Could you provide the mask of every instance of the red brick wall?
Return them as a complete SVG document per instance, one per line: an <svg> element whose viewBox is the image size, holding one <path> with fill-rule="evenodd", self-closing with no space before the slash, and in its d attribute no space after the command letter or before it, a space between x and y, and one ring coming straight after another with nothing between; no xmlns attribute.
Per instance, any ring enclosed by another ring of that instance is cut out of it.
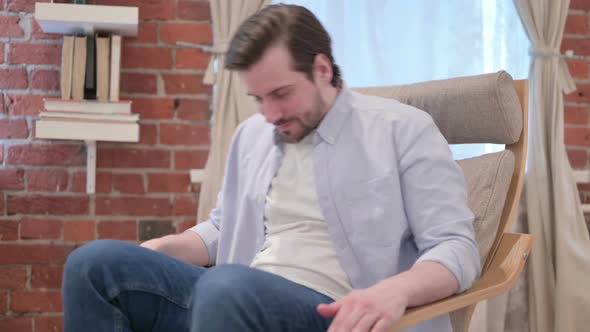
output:
<svg viewBox="0 0 590 332"><path fill-rule="evenodd" d="M590 168L589 160L590 152L590 60L590 0L571 0L568 17L565 28L565 33L562 45L562 52L573 50L576 55L584 56L586 59L567 60L570 71L576 82L577 90L565 97L565 141L570 162L574 169L586 169ZM590 203L590 184L579 184L581 200L586 203Z"/></svg>
<svg viewBox="0 0 590 332"><path fill-rule="evenodd" d="M190 192L188 169L204 167L209 147L209 107L211 88L200 83L209 58L206 52L175 46L176 41L186 41L207 46L212 43L208 0L96 0L89 3L139 6L139 35L135 38L125 38L123 44L121 94L124 99L133 99L133 111L141 116L141 140L140 144L98 143L97 172L97 192L94 196L85 194L86 149L82 142L34 140L34 122L42 107L42 97L59 95L59 70L61 55L61 36L47 35L40 30L33 17L34 0L0 0L0 331L59 331L63 329L60 289L63 264L69 252L83 243L100 238L113 238L138 242L148 238L185 229L195 223L198 194Z"/></svg>

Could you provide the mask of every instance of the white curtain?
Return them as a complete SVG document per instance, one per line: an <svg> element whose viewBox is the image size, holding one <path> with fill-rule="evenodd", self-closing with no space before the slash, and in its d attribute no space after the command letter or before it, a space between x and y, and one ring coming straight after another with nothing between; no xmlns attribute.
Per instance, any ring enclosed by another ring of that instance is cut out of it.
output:
<svg viewBox="0 0 590 332"><path fill-rule="evenodd" d="M205 83L214 84L214 90L213 113L210 151L205 170L205 177L201 187L197 221L203 221L207 219L211 210L215 205L217 196L224 174L226 157L234 130L242 120L255 113L256 108L252 100L247 95L244 87L236 73L226 70L223 66L228 45L233 35L241 23L248 17L268 4L271 0L210 0L210 4L214 39L214 44L212 50L213 55L204 78Z"/></svg>
<svg viewBox="0 0 590 332"><path fill-rule="evenodd" d="M530 325L531 331L545 332L554 331L590 331L590 286L588 282L590 273L590 238L580 205L578 193L566 153L564 142L563 105L563 93L575 91L575 85L559 52L570 0L514 0L532 45L531 50L533 57L530 72L530 111L528 169L526 177L526 200L529 230L534 237L533 247L530 259L529 280Z"/></svg>
<svg viewBox="0 0 590 332"><path fill-rule="evenodd" d="M352 87L402 84L506 70L516 79L527 78L530 60L528 53L529 42L512 0L454 0L440 1L418 0L377 0L369 1L347 0L284 0L279 2L298 4L307 7L320 19L332 37L335 59L342 69L344 80ZM512 292L479 304L472 319L470 330L479 332L522 331L527 325L525 278L521 278ZM487 144L452 145L454 157L460 159L500 150L504 147Z"/></svg>

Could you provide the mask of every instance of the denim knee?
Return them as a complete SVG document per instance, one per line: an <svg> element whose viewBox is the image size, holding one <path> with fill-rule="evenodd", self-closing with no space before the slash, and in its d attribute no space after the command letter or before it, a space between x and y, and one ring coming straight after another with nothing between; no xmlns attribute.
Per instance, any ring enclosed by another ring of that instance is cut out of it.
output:
<svg viewBox="0 0 590 332"><path fill-rule="evenodd" d="M74 250L67 258L64 269L64 283L67 281L74 281L76 276L87 275L89 271L96 267L110 266L114 264L120 264L120 254L127 248L125 247L131 244L120 241L112 240L96 240Z"/></svg>
<svg viewBox="0 0 590 332"><path fill-rule="evenodd" d="M202 275L198 282L195 285L194 289L193 304L197 306L201 303L207 306L215 307L217 305L226 307L239 302L248 301L248 294L252 290L254 280L250 280L249 268L245 266L227 264L214 267Z"/></svg>

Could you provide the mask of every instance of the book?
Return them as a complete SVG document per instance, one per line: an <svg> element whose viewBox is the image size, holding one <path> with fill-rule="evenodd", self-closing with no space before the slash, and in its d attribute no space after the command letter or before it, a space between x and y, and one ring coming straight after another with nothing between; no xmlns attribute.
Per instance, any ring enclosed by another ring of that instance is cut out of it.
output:
<svg viewBox="0 0 590 332"><path fill-rule="evenodd" d="M80 121L65 119L41 119L36 121L35 126L36 138L53 139L88 140L95 141L139 142L139 125L135 123L96 122Z"/></svg>
<svg viewBox="0 0 590 332"><path fill-rule="evenodd" d="M121 35L111 35L111 46L110 69L110 90L109 95L111 101L119 101L120 77L121 55Z"/></svg>
<svg viewBox="0 0 590 332"><path fill-rule="evenodd" d="M62 53L61 76L60 78L61 96L62 99L70 99L72 96L72 78L73 72L74 50L74 36L64 36L63 40L62 49Z"/></svg>
<svg viewBox="0 0 590 332"><path fill-rule="evenodd" d="M89 100L96 99L96 41L94 36L87 36L87 49L86 70L84 90L84 98Z"/></svg>
<svg viewBox="0 0 590 332"><path fill-rule="evenodd" d="M87 40L85 36L76 36L74 39L74 55L72 77L72 98L76 100L80 100L84 99L84 87L86 70L86 66Z"/></svg>
<svg viewBox="0 0 590 332"><path fill-rule="evenodd" d="M110 45L110 40L108 36L103 36L97 35L96 40L96 99L100 101L109 101L109 79L110 71L109 73Z"/></svg>
<svg viewBox="0 0 590 332"><path fill-rule="evenodd" d="M131 101L125 100L117 102L105 102L90 100L82 100L78 101L72 100L66 100L54 98L45 98L44 101L45 110L49 111L64 112L91 113L89 114L112 114L127 115L131 114Z"/></svg>
<svg viewBox="0 0 590 332"><path fill-rule="evenodd" d="M121 114L104 114L88 113L66 112L58 112L51 111L47 112L40 112L39 116L41 119L48 118L73 119L71 120L83 120L81 121L89 120L103 122L101 121L110 122L135 122L139 121L139 114L119 115Z"/></svg>

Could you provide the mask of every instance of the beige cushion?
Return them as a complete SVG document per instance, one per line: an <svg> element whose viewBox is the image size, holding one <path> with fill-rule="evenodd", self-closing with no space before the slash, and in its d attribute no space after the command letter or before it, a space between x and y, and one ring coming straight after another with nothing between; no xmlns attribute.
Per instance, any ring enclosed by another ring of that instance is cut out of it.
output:
<svg viewBox="0 0 590 332"><path fill-rule="evenodd" d="M515 164L514 154L509 150L499 152L457 161L464 173L468 195L468 203L475 216L474 222L475 234L482 264L484 264L495 239L506 197L514 170ZM453 331L464 331L464 325L466 321L467 313L466 309L460 309L450 314Z"/></svg>
<svg viewBox="0 0 590 332"><path fill-rule="evenodd" d="M513 153L509 150L503 151L457 161L461 167L465 176L468 195L468 202L469 206L475 215L474 225L476 238L479 248L482 265L484 263L495 238L507 193L509 188L515 165L515 159Z"/></svg>
<svg viewBox="0 0 590 332"><path fill-rule="evenodd" d="M519 99L514 88L512 77L504 71L496 73L434 81L398 86L353 89L362 93L395 99L428 112L432 117L440 130L450 144L481 143L511 144L517 141L522 129L522 116Z"/></svg>

